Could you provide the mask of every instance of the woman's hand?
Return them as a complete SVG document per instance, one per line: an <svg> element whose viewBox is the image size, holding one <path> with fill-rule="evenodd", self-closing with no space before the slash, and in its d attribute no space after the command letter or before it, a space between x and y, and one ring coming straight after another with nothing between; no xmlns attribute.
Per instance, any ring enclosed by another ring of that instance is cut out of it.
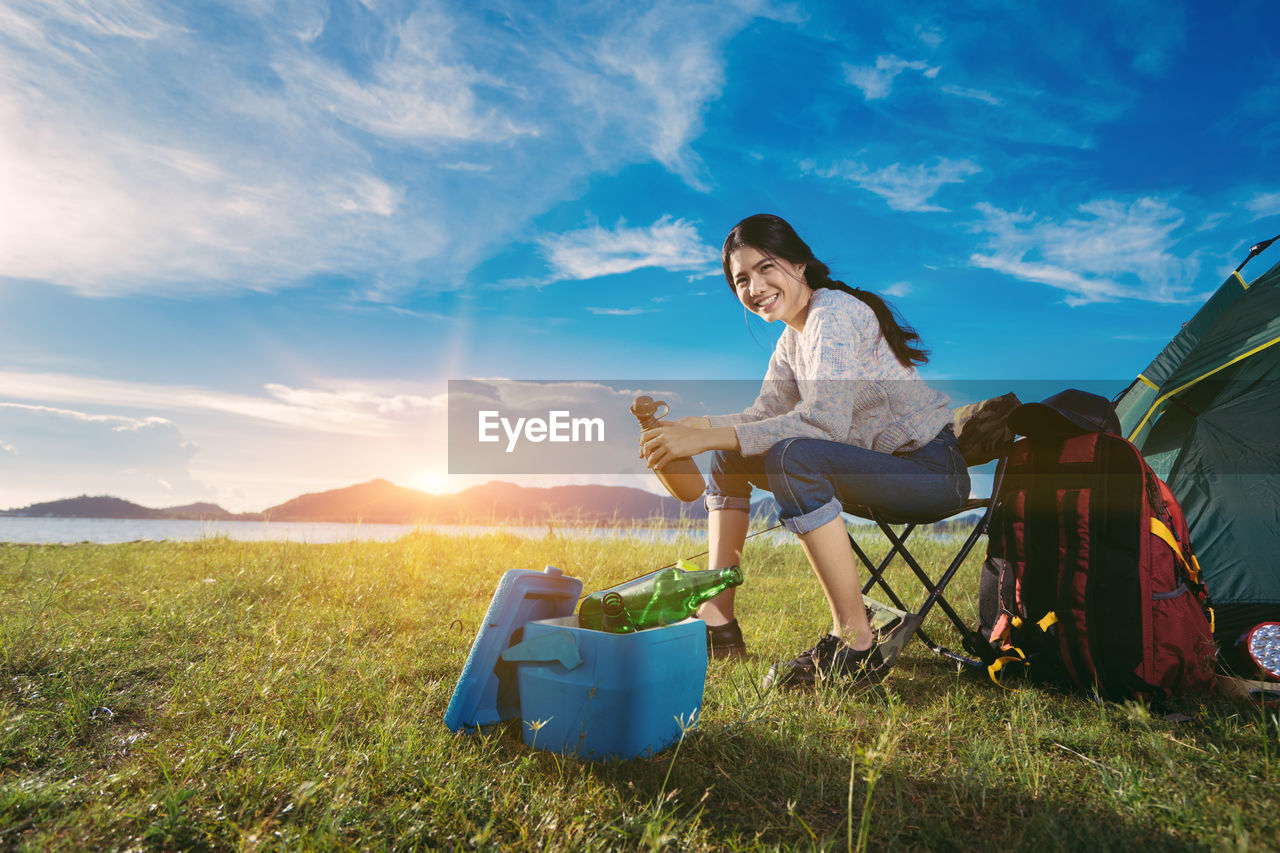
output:
<svg viewBox="0 0 1280 853"><path fill-rule="evenodd" d="M652 470L659 468L676 458L692 456L709 450L738 448L736 433L731 427L711 428L709 418L697 416L688 416L675 421L658 421L656 426L642 432L640 438L640 455Z"/></svg>

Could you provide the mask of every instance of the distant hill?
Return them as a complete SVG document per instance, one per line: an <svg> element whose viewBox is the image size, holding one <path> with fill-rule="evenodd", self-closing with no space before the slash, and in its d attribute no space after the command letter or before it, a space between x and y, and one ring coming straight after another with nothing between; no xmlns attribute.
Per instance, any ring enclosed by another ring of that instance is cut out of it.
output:
<svg viewBox="0 0 1280 853"><path fill-rule="evenodd" d="M264 511L263 516L272 520L389 523L539 522L552 521L604 523L640 521L654 519L705 518L705 510L698 504L686 504L636 488L609 486L565 486L534 489L495 481L454 494L439 496L395 485L385 480L373 481L320 493L306 494Z"/></svg>
<svg viewBox="0 0 1280 853"><path fill-rule="evenodd" d="M547 517L567 520L603 523L638 521L659 518L670 520L706 518L706 512L700 501L688 505L672 497L658 495L636 488L592 485L527 488L504 483L492 483L462 491L456 496L460 513L469 518L527 518L540 520Z"/></svg>
<svg viewBox="0 0 1280 853"><path fill-rule="evenodd" d="M34 504L22 509L11 510L3 514L11 516L44 517L111 518L153 519L166 517L162 510L148 508L119 498L108 496L91 496L83 495L78 497Z"/></svg>
<svg viewBox="0 0 1280 853"><path fill-rule="evenodd" d="M199 503L158 509L148 508L126 500L110 496L83 496L33 504L23 508L0 511L0 516L21 517L69 517L73 518L134 519L232 520L237 519L252 520L260 518L258 513L234 514L213 503Z"/></svg>
<svg viewBox="0 0 1280 853"><path fill-rule="evenodd" d="M209 502L198 502L191 504L164 508L160 510L168 518L195 520L256 520L260 518L260 513L231 513L220 506Z"/></svg>
<svg viewBox="0 0 1280 853"><path fill-rule="evenodd" d="M433 495L379 479L347 487L302 495L258 513L234 514L211 502L155 509L110 496L85 496L36 504L0 513L5 516L151 519L250 520L424 524L493 523L513 522L542 523L552 521L566 523L623 524L655 520L704 519L707 513L700 502L685 504L673 498L630 487L591 485L577 485L534 488L496 481L448 495ZM776 518L776 506L768 500L756 510L766 519Z"/></svg>
<svg viewBox="0 0 1280 853"><path fill-rule="evenodd" d="M411 523L432 518L442 498L423 492L395 485L386 480L379 479L347 487L316 493L308 493L262 511L263 518L276 521L356 522L379 523Z"/></svg>
<svg viewBox="0 0 1280 853"><path fill-rule="evenodd" d="M305 494L257 513L231 513L217 504L205 502L155 509L110 496L86 496L33 504L23 508L0 511L0 516L123 519L250 520L308 522L424 524L573 523L610 525L643 522L705 519L707 514L700 500L686 505L674 498L630 487L591 485L575 485L535 488L494 481L453 494L433 495L379 479L323 492ZM751 508L754 521L768 525L777 524L778 506L768 495ZM932 532L941 534L968 533L973 525L969 519L952 519L927 526Z"/></svg>

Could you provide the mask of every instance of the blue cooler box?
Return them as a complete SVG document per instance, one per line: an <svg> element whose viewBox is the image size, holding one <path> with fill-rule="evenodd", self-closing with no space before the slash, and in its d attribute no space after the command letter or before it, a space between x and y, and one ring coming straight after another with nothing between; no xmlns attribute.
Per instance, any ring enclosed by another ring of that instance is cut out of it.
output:
<svg viewBox="0 0 1280 853"><path fill-rule="evenodd" d="M582 583L549 566L543 573L512 569L504 575L470 653L444 720L454 731L475 731L484 726L520 716L524 742L532 747L593 760L628 759L647 755L674 745L696 722L702 703L707 665L705 622L692 618L673 625L620 635L580 628L574 612Z"/></svg>
<svg viewBox="0 0 1280 853"><path fill-rule="evenodd" d="M706 625L701 619L688 619L672 625L621 635L579 628L577 615L531 622L524 627L524 641L502 655L516 663L524 742L530 746L591 759L633 758L661 750L680 741L683 727L692 728L702 705L707 666ZM537 650L554 646L576 649L578 661L571 655L552 655Z"/></svg>

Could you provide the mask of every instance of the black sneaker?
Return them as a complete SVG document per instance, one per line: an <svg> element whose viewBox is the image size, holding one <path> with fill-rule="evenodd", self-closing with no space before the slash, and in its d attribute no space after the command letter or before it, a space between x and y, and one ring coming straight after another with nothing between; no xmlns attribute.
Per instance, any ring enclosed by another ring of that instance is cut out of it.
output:
<svg viewBox="0 0 1280 853"><path fill-rule="evenodd" d="M736 619L722 625L707 627L707 644L708 658L740 658L746 656L746 648L742 633L738 623Z"/></svg>
<svg viewBox="0 0 1280 853"><path fill-rule="evenodd" d="M763 690L768 690L775 687L794 689L812 688L819 682L827 678L847 678L856 682L874 683L880 681L890 668L884 662L879 646L875 645L865 650L856 650L845 644L841 638L829 634L820 639L816 645L785 664L776 664L770 668L763 682Z"/></svg>
<svg viewBox="0 0 1280 853"><path fill-rule="evenodd" d="M826 676L845 678L857 683L877 684L887 675L891 665L884 660L881 644L874 644L866 650L856 650L842 643L836 654L831 666L821 673Z"/></svg>

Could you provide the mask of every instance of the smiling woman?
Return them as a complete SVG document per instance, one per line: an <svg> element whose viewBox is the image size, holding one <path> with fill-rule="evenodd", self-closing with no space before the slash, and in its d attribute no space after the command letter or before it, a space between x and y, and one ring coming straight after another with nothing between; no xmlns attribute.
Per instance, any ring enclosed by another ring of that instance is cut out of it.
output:
<svg viewBox="0 0 1280 853"><path fill-rule="evenodd" d="M723 248L723 273L741 304L768 322L781 321L787 326L773 353L761 392L752 407L738 414L665 421L643 433L643 452L651 467L659 467L672 458L714 450L707 499L711 569L739 563L749 519L752 486L773 492L784 525L797 535L827 598L833 620L832 632L791 662L770 669L765 686L809 686L830 675L863 680L880 678L888 668L874 643L862 600L856 564L841 517L844 505L870 507L900 518L938 517L958 508L969 495L968 473L952 430L949 398L925 385L914 368L928 359L915 331L899 322L882 298L831 279L830 270L783 219L763 213L741 221L729 234ZM745 653L745 643L734 616L734 590L728 590L702 606L711 652L731 657Z"/></svg>
<svg viewBox="0 0 1280 853"><path fill-rule="evenodd" d="M781 320L790 327L802 332L813 292L804 279L805 264L791 262L783 258L768 254L750 245L744 245L731 252L729 276L740 302L767 321Z"/></svg>

